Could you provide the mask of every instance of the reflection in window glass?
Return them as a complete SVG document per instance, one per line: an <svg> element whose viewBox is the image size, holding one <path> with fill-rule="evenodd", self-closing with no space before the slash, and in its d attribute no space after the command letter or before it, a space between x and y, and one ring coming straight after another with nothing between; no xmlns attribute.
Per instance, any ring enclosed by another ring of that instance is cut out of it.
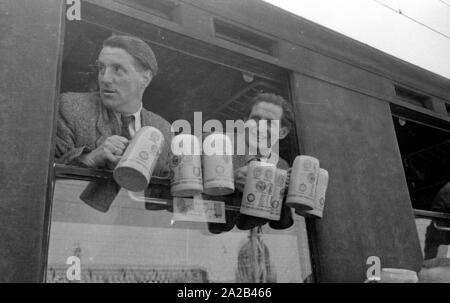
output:
<svg viewBox="0 0 450 303"><path fill-rule="evenodd" d="M418 274L420 283L450 283L450 251L449 247L450 243L450 220L434 218L416 218L415 222L417 227L421 247L424 257L424 261L421 269Z"/></svg>
<svg viewBox="0 0 450 303"><path fill-rule="evenodd" d="M416 218L415 220L418 232L421 249L423 253L425 261L436 258L450 258L450 252L449 248L450 242L450 226L449 222L445 220L433 219L428 219Z"/></svg>
<svg viewBox="0 0 450 303"><path fill-rule="evenodd" d="M129 194L122 189L106 213L97 210L81 201L79 197L89 183L84 181L65 180L56 182L53 205L47 275L47 282L67 282L66 273L70 265L66 265L66 260L71 256L78 256L81 261L81 278L84 282L246 282L256 273L262 274L268 282L303 282L311 273L308 245L304 218L294 215L294 225L288 229L279 231L272 229L266 223L260 231L242 231L234 227L231 231L218 234L210 233L206 222L187 222L173 221L174 214L167 210L149 210L142 201L131 199ZM156 199L155 203L162 203L163 199Z"/></svg>

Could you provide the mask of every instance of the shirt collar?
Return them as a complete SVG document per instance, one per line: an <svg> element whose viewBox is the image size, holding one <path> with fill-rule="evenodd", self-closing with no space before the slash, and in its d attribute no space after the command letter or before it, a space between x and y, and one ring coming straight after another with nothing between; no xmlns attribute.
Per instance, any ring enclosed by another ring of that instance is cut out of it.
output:
<svg viewBox="0 0 450 303"><path fill-rule="evenodd" d="M134 121L140 121L140 118L143 106L141 102L139 109L138 110L138 111L131 115L135 116L133 117L135 118ZM122 114L118 112L114 112L115 115L120 122L121 120L121 116Z"/></svg>
<svg viewBox="0 0 450 303"><path fill-rule="evenodd" d="M140 121L141 112L143 107L142 103L141 102L140 107L137 112L132 115L135 117L135 121Z"/></svg>

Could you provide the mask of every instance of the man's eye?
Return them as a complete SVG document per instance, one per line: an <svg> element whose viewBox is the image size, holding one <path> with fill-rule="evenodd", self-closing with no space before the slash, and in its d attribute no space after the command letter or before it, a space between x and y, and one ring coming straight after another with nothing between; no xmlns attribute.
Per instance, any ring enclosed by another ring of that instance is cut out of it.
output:
<svg viewBox="0 0 450 303"><path fill-rule="evenodd" d="M113 71L116 73L120 72L122 70L120 66L115 65L115 66L112 67Z"/></svg>
<svg viewBox="0 0 450 303"><path fill-rule="evenodd" d="M97 68L99 73L104 73L105 69L104 65L98 65Z"/></svg>

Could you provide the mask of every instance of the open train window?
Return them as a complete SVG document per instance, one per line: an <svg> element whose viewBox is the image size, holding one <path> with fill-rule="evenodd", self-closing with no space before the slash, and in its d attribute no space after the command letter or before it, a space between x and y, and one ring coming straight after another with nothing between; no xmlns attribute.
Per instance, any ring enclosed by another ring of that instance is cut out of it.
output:
<svg viewBox="0 0 450 303"><path fill-rule="evenodd" d="M438 259L449 260L450 256L450 197L449 193L450 171L450 122L439 118L424 114L392 104L393 121L403 163L406 179L417 226L419 238L425 260L434 260Z"/></svg>
<svg viewBox="0 0 450 303"><path fill-rule="evenodd" d="M400 110L394 111L394 124L403 163L413 208L419 210L432 210L432 201L437 193L446 183L450 181L450 123L423 115L413 114L404 108L401 113Z"/></svg>
<svg viewBox="0 0 450 303"><path fill-rule="evenodd" d="M110 186L112 181L111 171L55 165L55 183L48 254L47 282L68 282L68 258L74 256L81 261L81 274L78 278L86 282L298 282L311 281L312 272L305 218L292 213L294 223L286 229L271 228L268 223L257 229L243 230L233 226L227 230L221 230L205 221L174 220L173 205L167 178L152 178L150 194L137 199L122 188L110 203L88 203L83 197L92 193L92 188L100 184ZM280 95L290 102L288 72L245 56L229 52L138 20L131 15L121 14L93 5L84 5L83 22L66 22L61 78L61 92L94 92L98 90L97 71L93 68L104 39L116 33L125 33L140 37L152 47L158 61L159 71L144 94L143 106L171 122L183 118L193 124L194 112L201 112L204 121L214 119L221 121L243 119L253 96L261 91ZM289 136L280 145L280 156L290 164L299 151L294 126ZM225 204L225 209L235 214L239 212L239 208Z"/></svg>

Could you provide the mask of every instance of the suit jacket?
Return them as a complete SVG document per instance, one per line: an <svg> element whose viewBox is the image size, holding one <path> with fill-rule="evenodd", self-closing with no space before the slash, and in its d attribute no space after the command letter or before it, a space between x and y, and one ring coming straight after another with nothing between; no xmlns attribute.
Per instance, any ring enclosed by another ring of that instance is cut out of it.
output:
<svg viewBox="0 0 450 303"><path fill-rule="evenodd" d="M109 136L121 134L120 124L113 112L105 107L98 92L93 93L65 93L61 95L60 99L57 123L56 149L55 154L57 163L80 166L86 166L78 159L82 154L90 152L102 144ZM143 108L141 112L141 126L152 126L160 130L163 135L165 140L163 148L154 171L153 175L164 176L169 176L169 162L171 158L171 150L170 146L173 134L170 130L170 123L158 115ZM120 188L113 180L104 180L106 181L91 182L80 196L83 201L95 208L106 213Z"/></svg>
<svg viewBox="0 0 450 303"><path fill-rule="evenodd" d="M113 112L105 107L102 102L99 93L66 93L61 95L59 107L59 116L57 122L56 153L57 163L68 164L80 164L79 157L84 153L90 152L99 146L109 137L113 135L120 135L121 131L119 122ZM156 175L165 175L171 155L170 145L173 135L170 129L170 123L158 115L143 108L141 112L141 126L152 126L160 130L165 138L165 142L154 173Z"/></svg>

